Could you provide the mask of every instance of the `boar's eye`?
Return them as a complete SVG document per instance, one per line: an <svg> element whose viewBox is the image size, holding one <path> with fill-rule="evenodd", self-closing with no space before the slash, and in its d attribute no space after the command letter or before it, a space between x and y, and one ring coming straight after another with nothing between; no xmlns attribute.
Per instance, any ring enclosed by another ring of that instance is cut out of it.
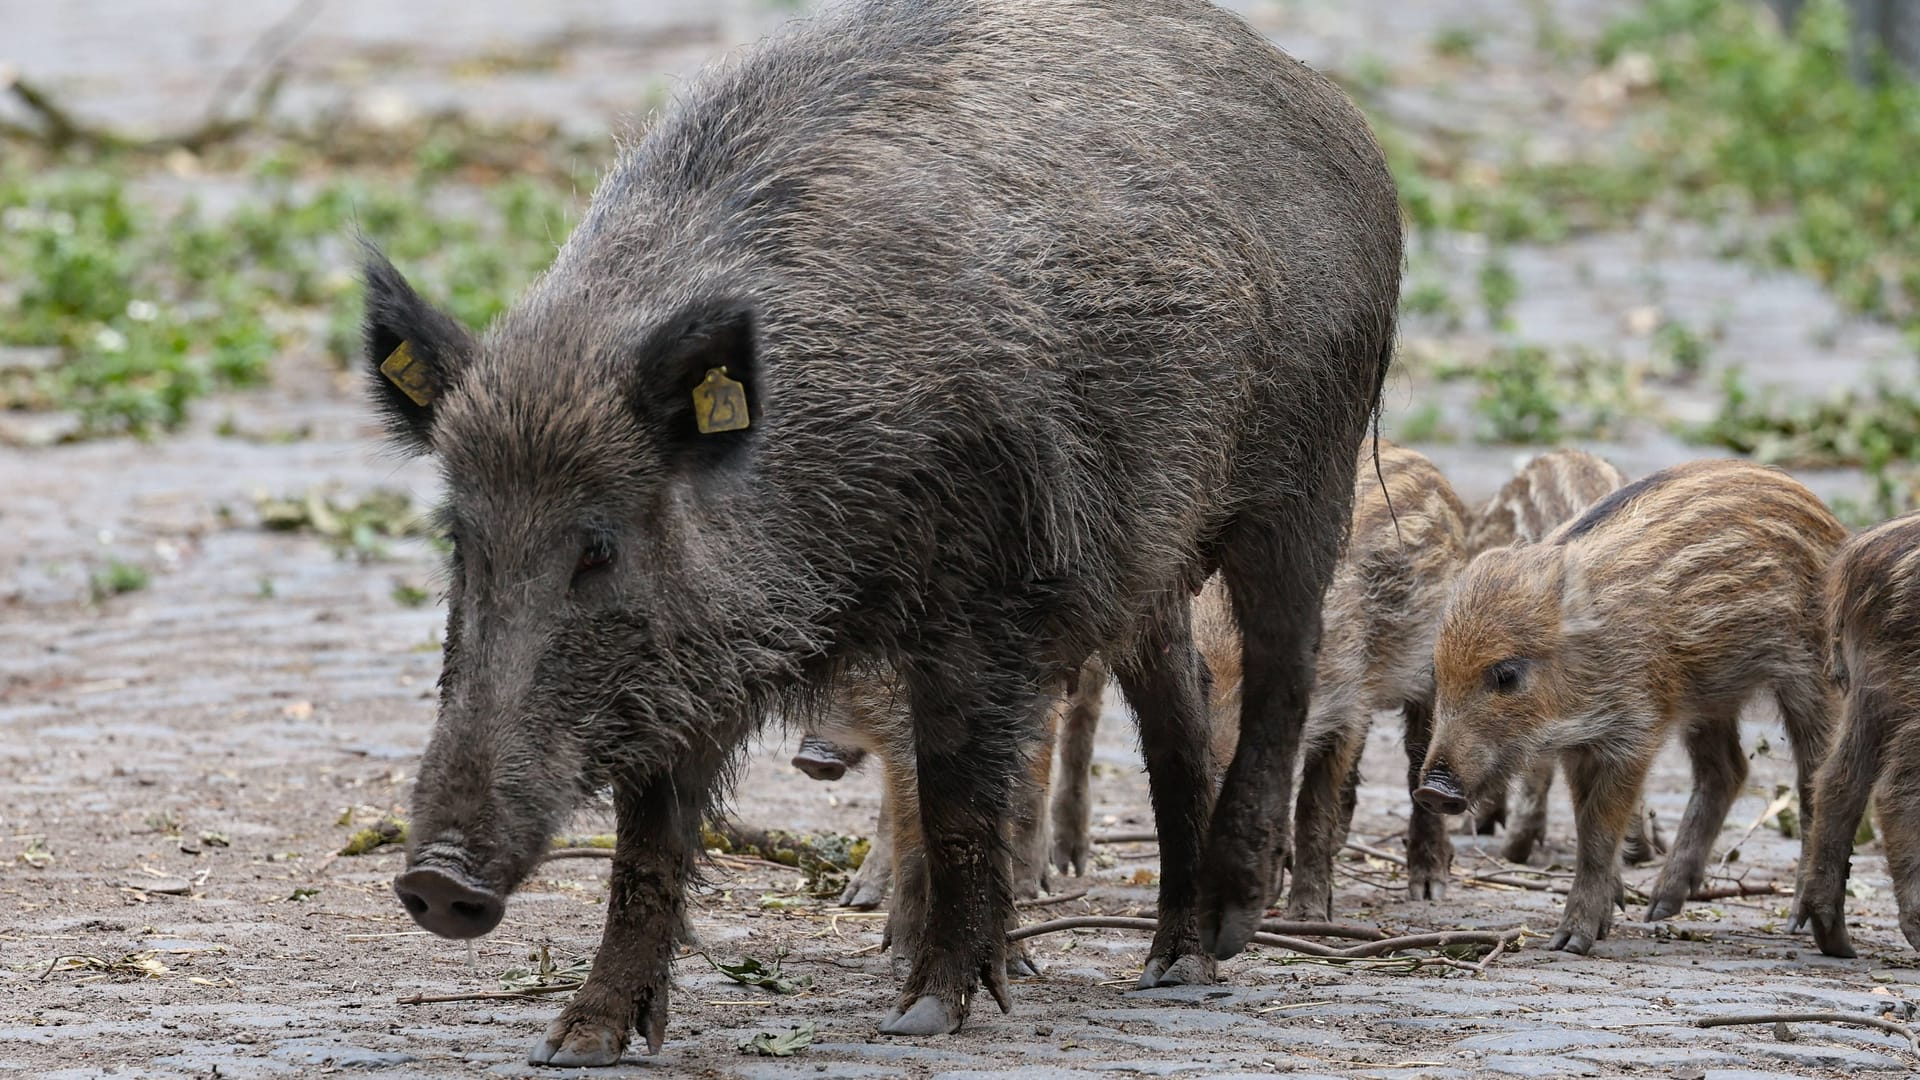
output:
<svg viewBox="0 0 1920 1080"><path fill-rule="evenodd" d="M1486 669L1484 679L1487 688L1494 693L1510 694L1518 691L1529 662L1523 659L1512 658L1495 663Z"/></svg>
<svg viewBox="0 0 1920 1080"><path fill-rule="evenodd" d="M588 544L583 550L577 562L573 577L573 584L577 586L586 578L609 567L614 559L615 553L611 543L603 539L596 539Z"/></svg>

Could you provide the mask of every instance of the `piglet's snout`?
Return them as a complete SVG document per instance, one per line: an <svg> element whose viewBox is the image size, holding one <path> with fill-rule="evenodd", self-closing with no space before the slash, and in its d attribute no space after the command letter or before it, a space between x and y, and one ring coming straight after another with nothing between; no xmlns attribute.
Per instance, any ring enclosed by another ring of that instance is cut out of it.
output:
<svg viewBox="0 0 1920 1080"><path fill-rule="evenodd" d="M459 939L478 938L495 928L504 916L505 902L498 894L473 884L446 870L426 865L408 871L395 878L394 889L402 904L420 926L441 937Z"/></svg>
<svg viewBox="0 0 1920 1080"><path fill-rule="evenodd" d="M1441 766L1428 770L1422 778L1421 785L1413 792L1413 798L1423 808L1442 815L1457 815L1467 812L1468 800L1459 783L1445 767Z"/></svg>

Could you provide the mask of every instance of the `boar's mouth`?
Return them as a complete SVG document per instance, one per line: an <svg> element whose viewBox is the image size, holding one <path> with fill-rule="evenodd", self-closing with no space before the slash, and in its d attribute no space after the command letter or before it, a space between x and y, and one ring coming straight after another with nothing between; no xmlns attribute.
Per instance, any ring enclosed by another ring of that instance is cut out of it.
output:
<svg viewBox="0 0 1920 1080"><path fill-rule="evenodd" d="M394 887L397 897L418 925L441 937L456 939L478 938L493 930L504 917L505 899L499 893L475 881L457 866L445 862L416 864L395 878Z"/></svg>

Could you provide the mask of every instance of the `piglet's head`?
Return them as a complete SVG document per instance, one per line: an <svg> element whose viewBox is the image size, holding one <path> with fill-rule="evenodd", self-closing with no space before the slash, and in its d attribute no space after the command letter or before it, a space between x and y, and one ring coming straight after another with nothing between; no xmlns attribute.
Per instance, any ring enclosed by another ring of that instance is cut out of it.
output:
<svg viewBox="0 0 1920 1080"><path fill-rule="evenodd" d="M1423 807L1442 814L1463 814L1473 799L1493 793L1539 752L1562 709L1565 632L1563 613L1564 564L1559 546L1532 545L1488 552L1472 562L1455 583L1437 636L1434 656L1436 695L1434 732L1414 797Z"/></svg>

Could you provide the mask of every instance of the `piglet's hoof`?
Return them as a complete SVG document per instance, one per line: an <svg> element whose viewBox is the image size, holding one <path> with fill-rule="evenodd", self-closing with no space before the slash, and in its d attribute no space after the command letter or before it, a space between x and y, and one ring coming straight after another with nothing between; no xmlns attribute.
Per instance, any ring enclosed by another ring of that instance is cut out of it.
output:
<svg viewBox="0 0 1920 1080"><path fill-rule="evenodd" d="M558 1067L598 1067L615 1065L620 1060L626 1041L624 1034L609 1026L579 1021L569 1022L563 1015L532 1048L528 1057L531 1064Z"/></svg>
<svg viewBox="0 0 1920 1080"><path fill-rule="evenodd" d="M915 1000L904 1012L897 1006L880 1025L880 1033L888 1035L924 1036L949 1034L958 1031L963 1019L956 1010L952 1010L936 996L926 995Z"/></svg>
<svg viewBox="0 0 1920 1080"><path fill-rule="evenodd" d="M1548 949L1555 951L1565 951L1581 955L1589 954L1594 943L1593 936L1587 932L1563 928L1558 931L1549 942Z"/></svg>
<svg viewBox="0 0 1920 1080"><path fill-rule="evenodd" d="M1038 977L1041 973L1034 960L1020 947L1016 944L1009 953L1005 962L1005 973L1009 979L1024 979Z"/></svg>
<svg viewBox="0 0 1920 1080"><path fill-rule="evenodd" d="M1211 956L1191 954L1176 958L1150 957L1137 983L1137 989L1184 985L1210 985L1216 982L1217 964Z"/></svg>
<svg viewBox="0 0 1920 1080"><path fill-rule="evenodd" d="M1658 922L1671 919L1678 915L1684 906L1684 897L1656 897L1649 906L1646 922Z"/></svg>

